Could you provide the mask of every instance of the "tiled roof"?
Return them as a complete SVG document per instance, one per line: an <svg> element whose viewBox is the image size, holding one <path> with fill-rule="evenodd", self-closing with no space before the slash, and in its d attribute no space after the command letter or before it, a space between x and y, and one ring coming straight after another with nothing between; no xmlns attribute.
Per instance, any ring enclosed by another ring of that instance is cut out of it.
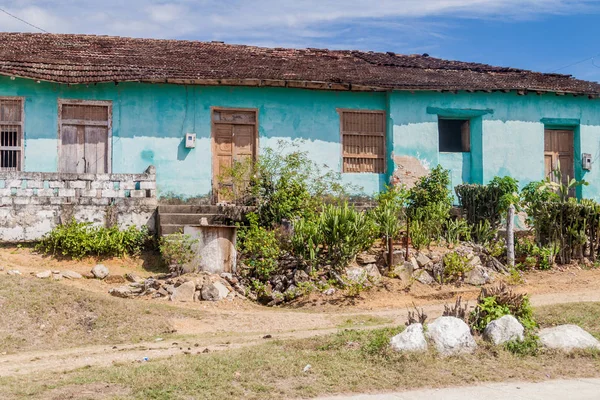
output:
<svg viewBox="0 0 600 400"><path fill-rule="evenodd" d="M374 90L522 90L560 92L594 95L600 95L600 84L575 79L567 75L539 73L520 69L497 67L482 64L444 60L424 55L404 55L358 51L268 48L196 41L141 39L103 36L18 33L0 33L0 74L69 84L129 81L139 81L212 84L286 86L316 88Z"/></svg>

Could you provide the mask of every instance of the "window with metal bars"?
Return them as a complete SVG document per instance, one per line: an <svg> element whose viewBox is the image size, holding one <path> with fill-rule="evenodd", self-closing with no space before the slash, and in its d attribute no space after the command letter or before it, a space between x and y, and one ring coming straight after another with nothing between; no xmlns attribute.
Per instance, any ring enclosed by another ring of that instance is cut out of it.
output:
<svg viewBox="0 0 600 400"><path fill-rule="evenodd" d="M341 138L343 163L342 172L349 173L385 173L385 165L386 153L385 149L386 123L385 111L342 110L338 110L340 114Z"/></svg>
<svg viewBox="0 0 600 400"><path fill-rule="evenodd" d="M19 98L12 98L0 97L0 171L22 171L23 147L23 100Z"/></svg>

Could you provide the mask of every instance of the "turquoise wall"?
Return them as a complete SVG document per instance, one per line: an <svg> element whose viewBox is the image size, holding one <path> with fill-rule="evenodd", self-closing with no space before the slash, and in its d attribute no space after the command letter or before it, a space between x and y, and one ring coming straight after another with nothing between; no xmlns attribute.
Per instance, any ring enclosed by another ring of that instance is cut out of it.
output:
<svg viewBox="0 0 600 400"><path fill-rule="evenodd" d="M141 173L152 163L157 169L157 184L160 195L174 194L186 197L207 195L211 189L211 151L210 146L211 124L210 107L226 107L257 108L259 123L259 149L277 145L280 140L304 139L299 148L309 151L313 160L341 173L341 152L338 108L382 110L386 108L386 93L331 92L278 88L211 87L132 83L85 85L72 86L0 77L0 96L25 96L25 171L57 171L58 126L57 103L58 98L113 101L113 173ZM384 174L343 174L343 180L361 188L361 193L372 194L380 190L385 180ZM183 139L186 132L195 132L197 136L196 149L185 149Z"/></svg>
<svg viewBox="0 0 600 400"><path fill-rule="evenodd" d="M568 125L575 130L575 161L577 177L586 179L591 184L581 189L581 195L600 200L600 165L595 164L589 173L580 168L581 153L591 153L595 162L600 158L600 114L597 110L599 102L585 97L506 93L475 93L401 92L379 93L333 92L280 88L213 87L132 83L69 86L23 79L0 78L0 96L25 96L25 171L57 171L58 128L57 103L59 98L113 101L113 173L140 173L150 164L156 165L159 194L164 195L171 193L186 197L207 195L211 190L210 107L257 108L259 121L259 149L276 146L280 140L305 139L299 146L308 151L317 163L326 165L335 171L341 171L341 153L338 108L388 110L388 174L343 174L344 181L362 187L365 194L371 194L383 188L391 173L403 169L396 162L399 156L413 158L424 171L440 163L451 171L453 185L463 182L486 183L497 175L511 175L524 184L544 177L543 148L545 126ZM471 117L471 153L438 153L437 115L448 117ZM185 132L195 132L197 137L196 149L185 149L183 141Z"/></svg>
<svg viewBox="0 0 600 400"><path fill-rule="evenodd" d="M515 93L462 93L414 92L395 92L389 95L389 113L392 127L394 156L411 156L427 168L440 164L446 168L451 168L453 185L460 179L474 183L487 183L495 176L512 176L520 181L521 187L533 180L544 179L544 126L553 127L557 124L575 129L575 168L577 177L586 179L591 185L582 188L581 196L600 200L600 164L594 164L590 172L581 170L581 153L591 153L595 162L600 158L600 101L582 97L528 94L521 97ZM438 153L437 115L448 117L471 117L471 153ZM399 165L392 165L397 170Z"/></svg>

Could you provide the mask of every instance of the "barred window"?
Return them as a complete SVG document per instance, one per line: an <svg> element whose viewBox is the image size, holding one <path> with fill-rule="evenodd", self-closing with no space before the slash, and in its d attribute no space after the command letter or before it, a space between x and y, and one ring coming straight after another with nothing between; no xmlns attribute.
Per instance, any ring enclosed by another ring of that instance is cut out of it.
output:
<svg viewBox="0 0 600 400"><path fill-rule="evenodd" d="M23 144L23 99L5 98L0 97L0 171L22 171Z"/></svg>
<svg viewBox="0 0 600 400"><path fill-rule="evenodd" d="M342 171L349 173L385 173L385 143L386 123L385 112L381 111L345 110L340 110L341 124L341 136L343 156L343 166Z"/></svg>

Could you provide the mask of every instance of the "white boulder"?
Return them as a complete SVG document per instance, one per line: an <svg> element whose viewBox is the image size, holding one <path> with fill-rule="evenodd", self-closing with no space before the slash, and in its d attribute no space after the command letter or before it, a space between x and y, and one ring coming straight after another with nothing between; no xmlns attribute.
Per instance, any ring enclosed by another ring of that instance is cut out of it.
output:
<svg viewBox="0 0 600 400"><path fill-rule="evenodd" d="M426 351L428 346L424 334L423 326L419 323L415 323L410 325L402 332L390 339L390 344L393 350L400 352L419 352Z"/></svg>
<svg viewBox="0 0 600 400"><path fill-rule="evenodd" d="M600 350L600 341L578 326L574 325L561 325L556 327L541 329L538 334L540 342L544 347L552 349L558 349L566 351L570 351L576 349L596 349Z"/></svg>
<svg viewBox="0 0 600 400"><path fill-rule="evenodd" d="M439 353L444 356L448 356L471 353L478 347L471 333L469 326L462 320L458 318L448 316L444 316L435 320L433 323L429 324L426 333L426 337L431 340Z"/></svg>
<svg viewBox="0 0 600 400"><path fill-rule="evenodd" d="M498 319L491 321L486 327L483 333L483 338L488 341L496 345L502 344L506 342L516 340L520 341L524 340L524 327L516 318L511 315L506 315Z"/></svg>

